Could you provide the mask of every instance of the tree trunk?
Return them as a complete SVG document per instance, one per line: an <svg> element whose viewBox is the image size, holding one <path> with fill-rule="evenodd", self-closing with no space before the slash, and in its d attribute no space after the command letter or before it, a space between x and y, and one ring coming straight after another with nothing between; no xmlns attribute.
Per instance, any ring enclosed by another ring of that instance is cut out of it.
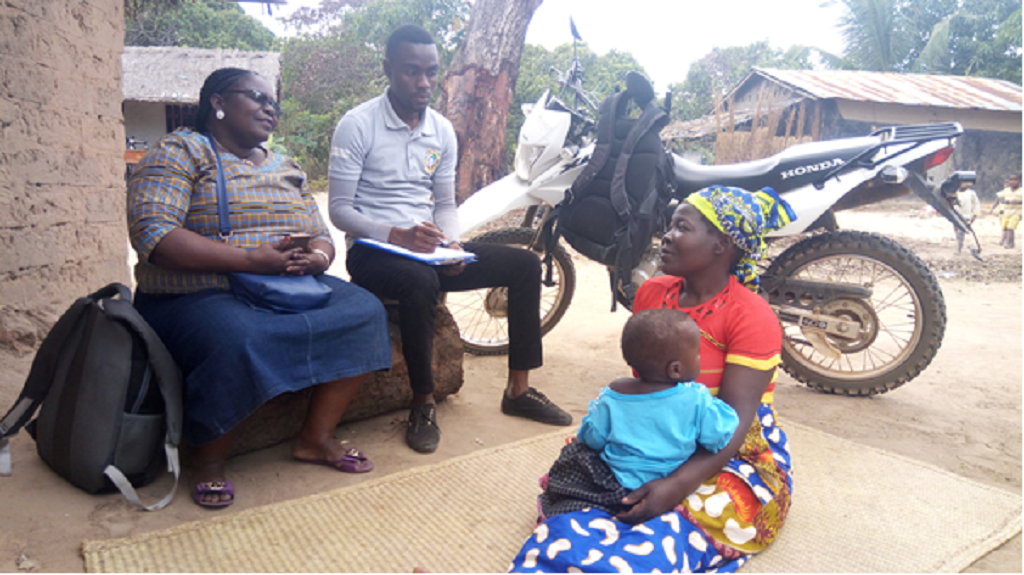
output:
<svg viewBox="0 0 1024 575"><path fill-rule="evenodd" d="M526 31L533 14L543 0L476 0L473 5L465 38L444 78L442 96L438 107L453 124L458 137L459 151L456 192L459 203L484 186L505 175L507 170L504 154L506 123L513 98Z"/></svg>

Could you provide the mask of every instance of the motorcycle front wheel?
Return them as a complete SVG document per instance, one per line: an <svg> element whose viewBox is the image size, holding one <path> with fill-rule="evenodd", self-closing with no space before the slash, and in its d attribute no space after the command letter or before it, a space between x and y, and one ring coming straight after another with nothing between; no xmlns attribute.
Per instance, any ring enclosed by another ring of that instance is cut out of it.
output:
<svg viewBox="0 0 1024 575"><path fill-rule="evenodd" d="M507 288L499 287L460 292L447 292L445 303L459 327L461 338L468 352L477 355L507 355L509 344L507 315L508 309L508 299ZM540 311L542 335L547 334L563 317L570 304L575 288L575 270L571 257L561 245L556 245L552 251L552 286L544 285L546 271L542 266L542 277ZM482 234L470 240L476 242L500 244L528 249L535 233L533 228L518 227L500 229ZM543 257L539 249L533 250Z"/></svg>
<svg viewBox="0 0 1024 575"><path fill-rule="evenodd" d="M830 344L842 354L835 360L817 350L800 326L783 322L782 360L784 370L800 382L823 392L850 395L872 395L886 392L908 383L928 366L940 347L944 335L946 316L943 294L936 278L915 254L894 241L879 235L852 231L842 231L818 235L801 241L784 251L771 265L766 273L802 280L854 285L869 288L873 294L867 299L841 298L825 304L819 312L860 323L862 329L856 337L844 338L825 336Z"/></svg>

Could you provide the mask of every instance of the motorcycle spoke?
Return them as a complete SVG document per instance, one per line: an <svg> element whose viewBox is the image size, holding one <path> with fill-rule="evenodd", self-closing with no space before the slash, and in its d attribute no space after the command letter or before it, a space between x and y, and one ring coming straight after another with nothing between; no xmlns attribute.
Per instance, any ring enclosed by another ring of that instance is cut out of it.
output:
<svg viewBox="0 0 1024 575"><path fill-rule="evenodd" d="M845 371L852 372L861 371L856 369L853 364L854 356L848 354L844 354L839 361L842 362L845 360L846 367Z"/></svg>
<svg viewBox="0 0 1024 575"><path fill-rule="evenodd" d="M473 327L477 328L472 330L467 336L471 340L483 343L490 343L507 339L507 335L505 327L501 322L486 319L484 324L478 324Z"/></svg>
<svg viewBox="0 0 1024 575"><path fill-rule="evenodd" d="M906 330L905 335L901 335L891 328L887 327L883 327L882 332L890 337L900 350L904 350L912 339L913 333L913 328Z"/></svg>
<svg viewBox="0 0 1024 575"><path fill-rule="evenodd" d="M865 350L863 353L865 361L871 360L871 368L876 368L880 366L884 366L897 357L897 354L888 353L884 348L873 347Z"/></svg>
<svg viewBox="0 0 1024 575"><path fill-rule="evenodd" d="M906 289L902 284L896 283L884 296L880 297L876 294L872 298L876 312L880 312L901 301L908 301L912 304Z"/></svg>
<svg viewBox="0 0 1024 575"><path fill-rule="evenodd" d="M484 305L488 290L476 290L469 292L461 292L449 294L446 303L464 336L472 340L483 343L499 341L507 338L507 321L503 318L494 317L487 313Z"/></svg>

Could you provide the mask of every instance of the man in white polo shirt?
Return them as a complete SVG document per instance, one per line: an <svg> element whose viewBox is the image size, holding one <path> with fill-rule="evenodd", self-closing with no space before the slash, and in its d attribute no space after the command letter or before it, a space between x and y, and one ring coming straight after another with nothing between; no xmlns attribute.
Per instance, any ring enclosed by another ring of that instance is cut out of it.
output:
<svg viewBox="0 0 1024 575"><path fill-rule="evenodd" d="M406 442L414 450L425 453L436 451L440 436L433 397L434 385L431 363L436 306L441 292L505 286L509 295L509 380L501 402L501 412L555 425L571 425L573 418L528 384L529 371L542 365L540 318L540 260L530 251L506 246L468 242L464 247L478 256L474 263L436 267L353 242L355 238L369 238L394 244L419 252L431 252L439 245L461 250L454 187L457 157L456 135L450 121L429 107L439 69L436 45L431 35L421 27L408 25L396 29L388 39L383 68L390 84L384 94L348 111L338 124L333 136L329 172L331 222L348 235L347 268L353 282L384 298L398 300L401 340L413 392Z"/></svg>

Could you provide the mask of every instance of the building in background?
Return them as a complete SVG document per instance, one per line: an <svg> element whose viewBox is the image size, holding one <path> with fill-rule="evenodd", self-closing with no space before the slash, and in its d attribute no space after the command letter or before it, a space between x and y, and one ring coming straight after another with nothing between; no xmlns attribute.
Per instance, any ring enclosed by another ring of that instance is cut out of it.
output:
<svg viewBox="0 0 1024 575"><path fill-rule="evenodd" d="M716 158L719 164L765 157L797 142L863 136L886 126L959 121L965 130L950 161L939 168L973 170L978 174L977 190L989 198L1001 188L1006 174L1021 171L1022 87L1013 83L988 78L889 73L841 70L790 70L756 68L723 99L722 112L691 121L673 123L663 131L662 138L688 140L714 139L719 146L751 130L752 118L774 116L772 133L763 146L734 146ZM728 153L735 149L752 156L744 157Z"/></svg>

